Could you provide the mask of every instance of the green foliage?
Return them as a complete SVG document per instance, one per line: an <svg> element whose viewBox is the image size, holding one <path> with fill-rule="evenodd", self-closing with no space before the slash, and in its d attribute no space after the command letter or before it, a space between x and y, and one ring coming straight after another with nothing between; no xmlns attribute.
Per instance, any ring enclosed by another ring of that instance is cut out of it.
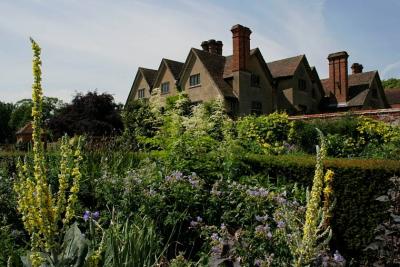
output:
<svg viewBox="0 0 400 267"><path fill-rule="evenodd" d="M400 79L392 78L386 80L382 80L382 84L385 89L392 88L400 88Z"/></svg>
<svg viewBox="0 0 400 267"><path fill-rule="evenodd" d="M400 177L395 176L390 179L392 187L388 190L386 194L381 196L375 200L389 203L387 211L390 216L376 228L374 240L365 250L367 255L366 266L372 265L375 266L395 266L400 264Z"/></svg>
<svg viewBox="0 0 400 267"><path fill-rule="evenodd" d="M312 144L316 142L317 135L316 128L320 129L326 135L327 143L327 152L329 156L348 158L353 157L379 158L400 159L400 127L388 124L384 122L365 117L356 117L351 115L335 120L317 120L309 122L301 122L297 121L294 126L296 134L294 140L294 144L307 153L313 153Z"/></svg>
<svg viewBox="0 0 400 267"><path fill-rule="evenodd" d="M106 236L104 258L105 259L103 265L112 267L127 266L139 266L148 267L155 266L163 252L161 248L161 243L154 224L150 218L135 216L132 222L128 219L122 224L117 221L112 221L110 226L106 232Z"/></svg>
<svg viewBox="0 0 400 267"><path fill-rule="evenodd" d="M156 116L151 110L151 108L148 102L141 100L135 100L137 101L130 102L124 109L122 113L122 119L124 126L124 131L122 137L122 142L124 146L128 145L128 149L139 150L145 150L149 149L145 141L155 136L157 130L160 125L159 119Z"/></svg>
<svg viewBox="0 0 400 267"><path fill-rule="evenodd" d="M237 129L238 139L246 150L254 153L269 154L282 154L285 150L285 145L291 141L291 135L293 135L293 124L289 122L287 114L274 113L269 115L256 117L250 116L243 117L238 120L236 128Z"/></svg>
<svg viewBox="0 0 400 267"><path fill-rule="evenodd" d="M9 103L4 103L0 101L0 144L6 143L10 143L13 141L14 137L14 132L12 127L10 127L9 123L11 116L12 113L14 109L15 108L13 104Z"/></svg>
<svg viewBox="0 0 400 267"><path fill-rule="evenodd" d="M339 159L326 159L323 165L335 172L335 178L332 186L337 200L333 213L332 229L334 234L333 241L341 250L347 256L359 257L362 250L370 241L376 226L385 217L385 209L382 203L377 203L374 199L387 191L390 185L389 180L393 175L400 173L399 161L381 160ZM272 177L280 177L289 182L298 182L304 185L311 185L311 179L314 169L314 162L313 158L305 156L301 157L295 156L278 156L274 157L270 156L246 156L245 162L253 167L250 173L263 173Z"/></svg>
<svg viewBox="0 0 400 267"><path fill-rule="evenodd" d="M17 130L23 127L27 122L32 121L32 113L33 101L30 99L24 99L16 102L8 124L12 129ZM52 97L48 97L44 96L42 100L42 108L43 120L45 121L52 118L58 111L64 105L62 101L56 98Z"/></svg>

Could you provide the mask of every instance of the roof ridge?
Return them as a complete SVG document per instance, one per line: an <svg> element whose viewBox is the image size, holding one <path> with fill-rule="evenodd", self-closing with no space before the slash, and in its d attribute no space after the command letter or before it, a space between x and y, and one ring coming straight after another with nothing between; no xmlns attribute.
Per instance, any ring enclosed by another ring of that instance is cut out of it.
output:
<svg viewBox="0 0 400 267"><path fill-rule="evenodd" d="M287 60L293 59L299 57L303 57L306 55L304 54L300 54L300 55L289 57L281 59L268 62L266 63L268 64L277 62Z"/></svg>

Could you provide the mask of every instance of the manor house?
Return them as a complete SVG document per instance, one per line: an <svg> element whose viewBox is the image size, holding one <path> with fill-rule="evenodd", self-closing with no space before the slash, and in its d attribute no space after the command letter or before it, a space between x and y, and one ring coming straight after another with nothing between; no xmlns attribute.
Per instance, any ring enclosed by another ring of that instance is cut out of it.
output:
<svg viewBox="0 0 400 267"><path fill-rule="evenodd" d="M226 109L231 115L236 116L251 114L267 114L276 111L285 111L291 114L309 114L330 111L388 108L389 104L385 96L378 71L363 72L363 66L358 63L351 64L352 73L348 74L348 52L339 52L328 55L329 77L325 79L320 79L317 70L309 64L306 55L300 55L271 62L266 62L259 48L251 48L250 40L251 30L241 25L236 25L231 28L233 48L232 55L223 56L223 42L212 39L201 43L201 49L191 48L184 63L168 59L162 59L158 69L139 68L134 79L127 101L149 98L155 88L159 89L162 99L175 95L180 91L185 92L193 103L199 103L219 98L224 100Z"/></svg>

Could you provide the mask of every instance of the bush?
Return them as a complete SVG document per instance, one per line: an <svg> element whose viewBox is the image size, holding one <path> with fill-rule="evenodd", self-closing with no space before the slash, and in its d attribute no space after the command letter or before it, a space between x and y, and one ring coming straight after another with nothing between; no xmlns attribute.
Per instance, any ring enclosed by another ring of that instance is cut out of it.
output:
<svg viewBox="0 0 400 267"><path fill-rule="evenodd" d="M350 255L356 257L362 255L361 251L371 240L373 236L375 227L386 217L386 210L382 203L376 203L375 198L385 193L388 189L390 185L389 179L393 176L400 174L400 165L398 161L386 160L339 159L327 159L324 165L328 168L334 171L335 175L333 186L337 201L334 211L332 226L334 235L334 244L338 246L345 255ZM262 173L271 177L278 177L292 183L297 182L310 187L315 162L312 157L280 156L271 156L249 155L243 160L252 167L250 174Z"/></svg>

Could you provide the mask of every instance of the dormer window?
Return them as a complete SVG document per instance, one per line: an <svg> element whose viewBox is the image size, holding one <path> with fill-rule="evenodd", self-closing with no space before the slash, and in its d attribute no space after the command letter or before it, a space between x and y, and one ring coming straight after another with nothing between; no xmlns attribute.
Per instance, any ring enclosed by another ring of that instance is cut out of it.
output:
<svg viewBox="0 0 400 267"><path fill-rule="evenodd" d="M139 89L138 92L138 99L141 99L145 97L145 89L143 88L144 89Z"/></svg>
<svg viewBox="0 0 400 267"><path fill-rule="evenodd" d="M260 87L260 76L255 74L251 74L251 86L254 87Z"/></svg>
<svg viewBox="0 0 400 267"><path fill-rule="evenodd" d="M189 79L189 86L191 87L200 85L200 74L193 74L195 75L191 75Z"/></svg>
<svg viewBox="0 0 400 267"><path fill-rule="evenodd" d="M168 94L169 92L169 82L165 82L161 84L161 94Z"/></svg>

